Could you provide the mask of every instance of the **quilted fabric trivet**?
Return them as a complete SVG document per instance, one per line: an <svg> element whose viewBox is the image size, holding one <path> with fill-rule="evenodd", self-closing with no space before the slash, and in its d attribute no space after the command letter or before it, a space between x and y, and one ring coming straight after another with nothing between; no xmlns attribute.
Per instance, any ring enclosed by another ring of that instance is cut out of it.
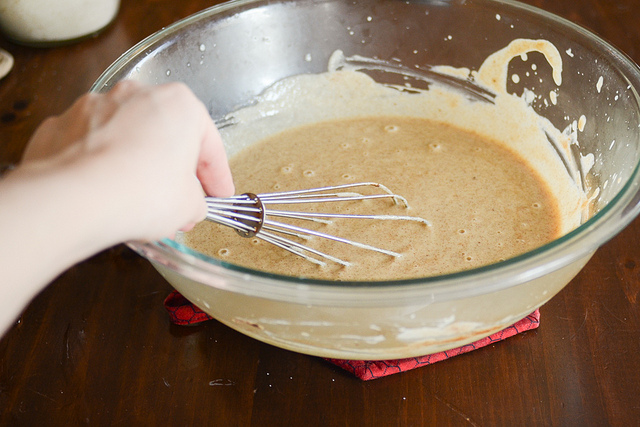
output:
<svg viewBox="0 0 640 427"><path fill-rule="evenodd" d="M510 327L472 343L450 350L423 356L404 359L377 361L326 359L328 361L342 368L363 380L371 380L429 365L495 343L523 332L537 328L540 323L540 312L536 310ZM174 290L165 300L164 305L173 323L179 325L194 325L212 318L195 306L178 292Z"/></svg>

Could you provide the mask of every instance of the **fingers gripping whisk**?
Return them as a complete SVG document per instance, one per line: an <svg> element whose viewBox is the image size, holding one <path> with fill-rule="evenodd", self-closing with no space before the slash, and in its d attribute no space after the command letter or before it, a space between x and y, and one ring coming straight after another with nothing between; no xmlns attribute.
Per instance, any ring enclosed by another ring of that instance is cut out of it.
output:
<svg viewBox="0 0 640 427"><path fill-rule="evenodd" d="M314 203L329 203L377 199L390 199L396 204L401 204L408 208L407 200L395 194L382 184L368 182L284 192L261 194L246 193L228 198L206 197L208 210L207 219L232 228L243 237L256 237L304 258L309 261L324 266L326 260L347 266L349 262L315 249L299 242L315 237L322 238L395 257L402 256L399 253L314 230L300 227L277 220L279 219L292 219L326 223L338 218L407 221L415 221L430 227L430 222L423 218L411 216L307 212L300 210L289 210L271 209L272 205L290 205ZM376 194L363 194L351 191L358 187L373 187L381 192Z"/></svg>

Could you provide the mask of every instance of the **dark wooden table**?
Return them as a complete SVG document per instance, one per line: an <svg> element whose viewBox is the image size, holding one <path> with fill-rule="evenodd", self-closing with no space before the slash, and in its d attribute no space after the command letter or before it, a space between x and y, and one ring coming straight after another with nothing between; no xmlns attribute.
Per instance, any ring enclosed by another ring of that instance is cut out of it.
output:
<svg viewBox="0 0 640 427"><path fill-rule="evenodd" d="M192 327L171 326L161 303L171 289L147 262L122 246L105 251L67 271L36 298L17 323L0 341L0 424L5 425L266 425L410 425L563 425L638 425L640 421L640 220L600 249L584 270L563 291L541 309L542 327L465 355L413 371L369 382L361 381L321 359L289 352L252 340L214 321ZM13 52L17 63L12 73L0 82L0 163L16 162L31 133L44 118L62 111L84 92L108 65L133 44L162 27L212 4L204 0L125 0L115 23L98 37L70 46L47 49L20 47L0 37L0 47ZM528 2L570 19L594 31L640 62L640 2L633 0L532 0Z"/></svg>

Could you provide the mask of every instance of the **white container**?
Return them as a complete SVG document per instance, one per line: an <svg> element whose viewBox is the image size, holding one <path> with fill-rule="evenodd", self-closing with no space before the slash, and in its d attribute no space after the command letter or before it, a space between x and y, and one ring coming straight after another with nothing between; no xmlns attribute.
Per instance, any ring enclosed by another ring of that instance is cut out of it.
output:
<svg viewBox="0 0 640 427"><path fill-rule="evenodd" d="M115 17L119 8L120 0L0 0L0 28L6 36L17 43L42 46L68 43L94 34L105 28Z"/></svg>
<svg viewBox="0 0 640 427"><path fill-rule="evenodd" d="M9 73L12 68L14 63L14 59L12 55L8 52L0 48L0 80L4 77ZM0 176L2 172L0 165Z"/></svg>

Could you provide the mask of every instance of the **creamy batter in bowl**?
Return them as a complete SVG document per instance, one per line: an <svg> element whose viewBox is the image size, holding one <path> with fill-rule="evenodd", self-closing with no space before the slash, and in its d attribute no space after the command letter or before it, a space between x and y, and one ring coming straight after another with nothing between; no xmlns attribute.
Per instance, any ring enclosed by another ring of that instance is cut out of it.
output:
<svg viewBox="0 0 640 427"><path fill-rule="evenodd" d="M155 84L176 80L185 81L210 108L211 115L223 126L237 127L238 123L224 119L231 113L254 102L268 87L290 76L324 73L338 49L350 65L366 73L377 82L412 91L444 87L475 103L492 103L497 92L529 104L532 111L544 121L547 134L585 196L590 209L577 228L544 246L502 262L447 275L397 281L339 282L288 277L242 268L202 255L172 240L149 243L132 242L130 246L147 258L174 287L216 319L252 337L294 351L335 358L380 359L408 357L449 349L480 339L519 320L550 299L578 273L597 248L627 225L638 214L640 141L639 72L637 66L601 39L566 21L518 3L493 1L403 2L370 0L352 1L251 1L231 2L200 12L149 37L117 60L94 85L93 91L105 91L125 77ZM498 74L480 84L474 80L493 56L518 39L542 39L555 47L555 53L543 57L541 49L511 52L504 75ZM556 55L562 63L562 82L552 68ZM229 152L243 148L229 144ZM277 115L276 109L264 113Z"/></svg>

